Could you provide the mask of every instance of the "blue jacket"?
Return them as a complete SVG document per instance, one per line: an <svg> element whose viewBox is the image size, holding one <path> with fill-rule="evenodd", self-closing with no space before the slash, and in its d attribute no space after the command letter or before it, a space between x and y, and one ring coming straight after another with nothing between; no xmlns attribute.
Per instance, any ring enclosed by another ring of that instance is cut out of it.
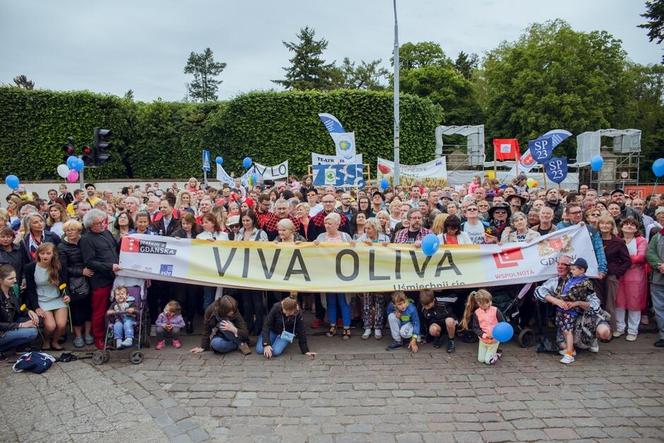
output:
<svg viewBox="0 0 664 443"><path fill-rule="evenodd" d="M591 226L586 224L586 227L589 233L598 264L598 272L607 273L608 269L608 265L601 236L598 230ZM556 225L556 229L563 229L572 226L572 224L565 222L561 222Z"/></svg>
<svg viewBox="0 0 664 443"><path fill-rule="evenodd" d="M412 300L409 300L409 304L405 311L401 314L400 321L402 325L411 321L413 328L413 337L417 338L420 334L420 322L418 312L416 307ZM388 315L394 312L395 310L393 303L389 303L387 309L387 313Z"/></svg>

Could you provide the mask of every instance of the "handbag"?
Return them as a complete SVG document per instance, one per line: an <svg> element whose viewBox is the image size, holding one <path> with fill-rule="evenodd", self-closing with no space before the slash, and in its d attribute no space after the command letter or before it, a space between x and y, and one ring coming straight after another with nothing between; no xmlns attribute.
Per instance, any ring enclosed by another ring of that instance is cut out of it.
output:
<svg viewBox="0 0 664 443"><path fill-rule="evenodd" d="M83 276L74 276L69 278L68 292L71 300L76 301L87 298L90 292L90 287L87 278Z"/></svg>

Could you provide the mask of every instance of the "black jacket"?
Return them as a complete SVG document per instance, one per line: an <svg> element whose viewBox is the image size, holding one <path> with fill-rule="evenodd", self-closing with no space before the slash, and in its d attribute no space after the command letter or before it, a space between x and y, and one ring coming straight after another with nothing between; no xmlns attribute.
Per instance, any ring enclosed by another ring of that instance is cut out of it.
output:
<svg viewBox="0 0 664 443"><path fill-rule="evenodd" d="M3 249L0 249L0 265L4 264L8 264L12 266L16 272L17 282L20 286L23 276L23 270L24 264L27 260L25 257L25 253L23 248L15 245L12 245L12 250L8 252Z"/></svg>
<svg viewBox="0 0 664 443"><path fill-rule="evenodd" d="M79 242L79 246L85 266L94 271L94 275L89 279L91 288L94 289L112 285L115 277L113 270L113 264L119 264L118 245L116 241L108 230L105 230L99 234L90 231L83 235Z"/></svg>
<svg viewBox="0 0 664 443"><path fill-rule="evenodd" d="M83 276L83 270L85 266L79 245L70 243L66 241L62 241L58 246L58 252L62 268L65 273L66 280L69 281L69 277L74 277Z"/></svg>
<svg viewBox="0 0 664 443"><path fill-rule="evenodd" d="M284 326L287 331L295 334L302 354L309 352L306 336L305 326L301 311L294 316L288 317L284 316L280 302L276 302L272 307L265 319L261 337L264 346L271 346L270 337L270 332L275 332L278 336L284 330Z"/></svg>
<svg viewBox="0 0 664 443"><path fill-rule="evenodd" d="M219 330L219 323L223 320L229 320L238 330L238 336L237 338L239 342L246 342L249 336L249 332L245 321L240 313L236 312L234 316L226 318L221 318L215 308L215 304L214 303L207 308L204 317L204 323L205 331L201 340L201 347L206 350L210 350L210 345L211 339L215 336L222 334L223 331Z"/></svg>
<svg viewBox="0 0 664 443"><path fill-rule="evenodd" d="M170 222L167 229L165 228L163 218L152 224L151 228L154 233L158 235L167 236L172 236L173 233L181 228L180 224L180 220L173 217Z"/></svg>
<svg viewBox="0 0 664 443"><path fill-rule="evenodd" d="M5 295L0 292L0 338L4 335L5 332L19 328L20 316L20 304L19 297L12 291L10 291L9 297L5 297Z"/></svg>
<svg viewBox="0 0 664 443"><path fill-rule="evenodd" d="M21 248L23 249L24 255L24 263L28 263L33 261L30 252L29 239L29 235L28 232L20 243ZM43 234L44 235L42 243L46 243L48 242L53 243L56 247L61 242L60 237L56 234L50 231L44 231Z"/></svg>
<svg viewBox="0 0 664 443"><path fill-rule="evenodd" d="M33 262L26 265L24 269L25 276L26 282L26 288L25 295L27 302L28 308L31 310L35 310L39 307L38 303L38 299L37 288L35 280L35 274L36 262ZM62 268L60 272L60 277L57 286L59 287L61 284L66 282L65 276L66 272Z"/></svg>

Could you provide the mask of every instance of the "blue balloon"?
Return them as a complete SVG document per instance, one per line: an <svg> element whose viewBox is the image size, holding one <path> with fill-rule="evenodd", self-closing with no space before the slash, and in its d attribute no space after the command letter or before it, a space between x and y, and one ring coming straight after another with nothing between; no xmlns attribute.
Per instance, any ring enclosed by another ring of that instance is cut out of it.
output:
<svg viewBox="0 0 664 443"><path fill-rule="evenodd" d="M82 159L76 158L76 161L74 165L73 170L74 170L80 173L84 168L85 166L84 162Z"/></svg>
<svg viewBox="0 0 664 443"><path fill-rule="evenodd" d="M493 338L500 342L507 342L513 337L514 331L512 325L506 322L499 322L494 328L492 334Z"/></svg>
<svg viewBox="0 0 664 443"><path fill-rule="evenodd" d="M249 169L253 163L251 158L249 157L245 157L243 160L242 164L245 169Z"/></svg>
<svg viewBox="0 0 664 443"><path fill-rule="evenodd" d="M596 155L591 159L590 163L592 170L592 171L597 172L601 169L604 163L604 159L600 155Z"/></svg>
<svg viewBox="0 0 664 443"><path fill-rule="evenodd" d="M664 158L659 158L653 163L652 168L654 175L658 178L664 176Z"/></svg>
<svg viewBox="0 0 664 443"><path fill-rule="evenodd" d="M380 187L382 191L384 191L389 188L389 180L385 178L383 178L380 183Z"/></svg>
<svg viewBox="0 0 664 443"><path fill-rule="evenodd" d="M261 177L258 173L253 173L253 178L254 184L258 184Z"/></svg>
<svg viewBox="0 0 664 443"><path fill-rule="evenodd" d="M216 164L220 166L223 164L223 157L219 156L217 156L215 160Z"/></svg>
<svg viewBox="0 0 664 443"><path fill-rule="evenodd" d="M431 233L425 236L422 240L421 246L423 253L427 256L431 256L435 254L438 249L440 245L440 240L435 234Z"/></svg>
<svg viewBox="0 0 664 443"><path fill-rule="evenodd" d="M14 175L8 175L5 180L6 185L12 189L15 190L20 186L20 182L18 177Z"/></svg>
<svg viewBox="0 0 664 443"><path fill-rule="evenodd" d="M75 156L72 155L67 158L66 163L69 168L70 169L74 169L78 159L76 156Z"/></svg>

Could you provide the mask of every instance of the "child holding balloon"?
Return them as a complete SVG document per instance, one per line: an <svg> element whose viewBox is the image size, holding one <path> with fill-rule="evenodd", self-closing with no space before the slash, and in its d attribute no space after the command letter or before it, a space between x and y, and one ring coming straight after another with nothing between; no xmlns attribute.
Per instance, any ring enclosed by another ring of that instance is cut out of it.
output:
<svg viewBox="0 0 664 443"><path fill-rule="evenodd" d="M462 329L467 330L471 330L476 333L479 338L478 361L487 364L495 364L502 354L498 350L499 342L494 336L494 329L500 322L504 322L504 318L501 312L494 306L492 306L492 296L487 290L483 289L470 292L465 308L461 325ZM505 337L504 342L510 338Z"/></svg>

